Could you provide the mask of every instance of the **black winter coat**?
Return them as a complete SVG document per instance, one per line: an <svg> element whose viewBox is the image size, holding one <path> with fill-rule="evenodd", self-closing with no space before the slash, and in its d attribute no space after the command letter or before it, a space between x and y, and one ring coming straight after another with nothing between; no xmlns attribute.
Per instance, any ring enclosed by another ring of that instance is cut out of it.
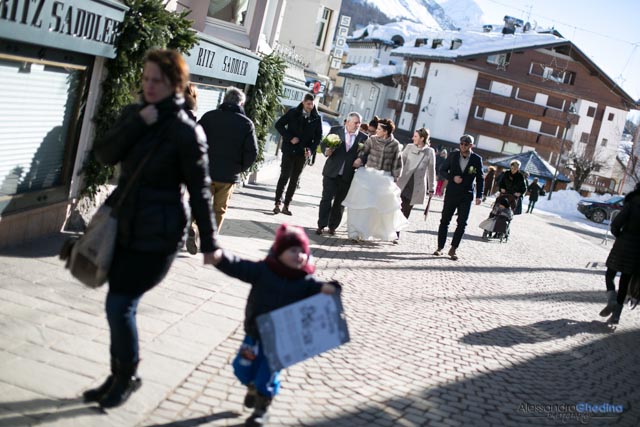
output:
<svg viewBox="0 0 640 427"><path fill-rule="evenodd" d="M253 122L246 116L242 107L234 104L224 103L215 110L207 112L199 121L206 135L209 147L208 151L209 157L209 171L212 182L235 183L240 181L240 174L246 171L252 166L256 159L258 151L258 146Z"/></svg>
<svg viewBox="0 0 640 427"><path fill-rule="evenodd" d="M500 189L503 190L504 189L507 194L511 194L520 193L521 197L527 190L527 185L525 177L523 173L519 171L513 175L510 171L505 171L500 181Z"/></svg>
<svg viewBox="0 0 640 427"><path fill-rule="evenodd" d="M224 250L222 260L216 267L226 274L248 283L252 284L246 305L244 327L246 334L255 339L259 339L259 333L256 322L258 316L304 299L320 292L323 283L312 275L308 275L300 279L286 279L273 272L264 261L257 262L244 260Z"/></svg>
<svg viewBox="0 0 640 427"><path fill-rule="evenodd" d="M283 139L281 150L283 154L304 155L304 149L307 148L314 153L322 138L322 130L321 119L315 107L311 111L309 117L305 119L303 113L303 105L301 102L298 107L291 109L276 121L275 126L278 132L282 135ZM298 137L301 141L295 145L290 142L293 137Z"/></svg>
<svg viewBox="0 0 640 427"><path fill-rule="evenodd" d="M630 193L625 197L622 211L617 214L611 223L611 232L616 238L606 262L607 267L619 272L630 274L635 274L640 272L640 189Z"/></svg>
<svg viewBox="0 0 640 427"><path fill-rule="evenodd" d="M118 216L118 245L141 251L165 253L169 254L177 251L184 241L188 214L182 201L182 183L186 184L191 196L190 203L200 234L202 252L211 252L217 247L215 237L216 231L215 220L212 215L206 139L204 133L187 115L183 108L183 99L170 97L156 104L159 113L157 122L150 126L146 125L139 113L143 105L133 104L126 107L112 128L100 139L95 142L94 153L98 161L106 165L122 164L118 186L107 200L107 205L114 206L125 186L147 152L156 146L155 151L144 166L138 180L125 199Z"/></svg>
<svg viewBox="0 0 640 427"><path fill-rule="evenodd" d="M532 184L528 187L529 195L529 200L534 202L538 200L541 188L537 183L536 184Z"/></svg>

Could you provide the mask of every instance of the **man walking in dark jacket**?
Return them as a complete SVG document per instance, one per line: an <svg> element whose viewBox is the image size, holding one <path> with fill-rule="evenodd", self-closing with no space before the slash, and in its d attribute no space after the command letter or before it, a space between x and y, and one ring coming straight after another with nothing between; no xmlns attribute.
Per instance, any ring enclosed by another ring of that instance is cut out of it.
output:
<svg viewBox="0 0 640 427"><path fill-rule="evenodd" d="M291 109L276 122L275 127L282 136L282 142L281 149L282 155L280 176L276 188L274 214L281 213L292 216L289 206L295 192L300 175L307 159L316 149L322 137L321 119L314 105L314 95L306 94L301 104L297 107ZM284 205L281 211L280 206L285 185L288 185L284 200Z"/></svg>
<svg viewBox="0 0 640 427"><path fill-rule="evenodd" d="M218 232L221 229L229 201L236 183L240 181L240 175L251 167L256 160L258 148L254 124L245 114L243 107L245 100L245 93L234 87L228 87L223 102L216 110L210 111L203 115L199 122L205 132L208 141L209 171L212 180L211 191L213 198L213 208L218 226Z"/></svg>
<svg viewBox="0 0 640 427"><path fill-rule="evenodd" d="M438 247L434 254L438 256L442 254L445 246L449 224L456 210L458 211L457 225L448 254L453 261L458 259L456 251L463 237L474 196L474 181L475 183L475 204L480 205L484 187L482 159L478 154L472 152L474 138L470 135L463 135L460 139L460 151L453 152L448 158L442 169L442 173L446 174L448 181L447 190L445 194L438 234Z"/></svg>
<svg viewBox="0 0 640 427"><path fill-rule="evenodd" d="M358 154L358 144L367 140L368 135L359 131L361 116L356 112L350 112L344 126L333 127L329 133L337 135L341 139L341 144L334 148L328 148L321 142L321 150L327 158L322 172L323 176L323 185L322 196L319 207L318 227L315 234L321 235L325 227L329 226L329 234L334 236L336 228L340 225L344 209L342 204L347 194L354 175L353 164Z"/></svg>

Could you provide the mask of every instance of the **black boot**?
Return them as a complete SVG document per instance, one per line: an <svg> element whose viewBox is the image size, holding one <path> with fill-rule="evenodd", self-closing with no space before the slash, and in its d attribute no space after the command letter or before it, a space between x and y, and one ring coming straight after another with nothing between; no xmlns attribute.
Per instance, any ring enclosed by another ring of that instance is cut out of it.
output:
<svg viewBox="0 0 640 427"><path fill-rule="evenodd" d="M244 400L244 406L250 409L254 409L256 402L257 393L255 385L251 384L250 383L247 387L247 391Z"/></svg>
<svg viewBox="0 0 640 427"><path fill-rule="evenodd" d="M615 325L617 325L619 322L620 317L623 306L622 304L616 304L616 305L611 316L608 320L607 323Z"/></svg>
<svg viewBox="0 0 640 427"><path fill-rule="evenodd" d="M98 402L111 387L115 379L116 363L115 359L113 357L111 360L111 375L109 375L103 383L103 384L96 388L88 390L83 393L83 398L85 403L94 402Z"/></svg>
<svg viewBox="0 0 640 427"><path fill-rule="evenodd" d="M115 364L114 381L109 389L98 402L102 408L111 408L116 407L124 403L130 396L134 392L140 388L142 381L136 374L138 362L132 363L121 363L119 360L115 359Z"/></svg>
<svg viewBox="0 0 640 427"><path fill-rule="evenodd" d="M607 306L604 307L599 314L600 316L605 317L609 316L614 310L617 304L617 295L615 290L610 290L612 291L607 291L607 301L608 299Z"/></svg>
<svg viewBox="0 0 640 427"><path fill-rule="evenodd" d="M245 427L260 427L265 425L266 423L267 410L272 400L270 397L266 397L259 393L256 393L255 406L254 410L250 417L245 421Z"/></svg>

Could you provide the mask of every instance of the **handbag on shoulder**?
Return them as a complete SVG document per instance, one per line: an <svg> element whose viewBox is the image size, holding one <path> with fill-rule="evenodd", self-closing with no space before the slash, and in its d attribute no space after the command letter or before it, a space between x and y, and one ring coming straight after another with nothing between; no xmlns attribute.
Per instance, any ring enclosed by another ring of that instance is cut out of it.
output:
<svg viewBox="0 0 640 427"><path fill-rule="evenodd" d="M104 203L95 213L82 236L70 238L64 243L59 255L60 259L66 260L65 266L73 276L88 287L95 288L102 286L107 280L115 249L118 226L118 212L141 172L143 167L160 144L156 143L146 154L137 167L113 207ZM161 130L151 135L158 135L163 131Z"/></svg>

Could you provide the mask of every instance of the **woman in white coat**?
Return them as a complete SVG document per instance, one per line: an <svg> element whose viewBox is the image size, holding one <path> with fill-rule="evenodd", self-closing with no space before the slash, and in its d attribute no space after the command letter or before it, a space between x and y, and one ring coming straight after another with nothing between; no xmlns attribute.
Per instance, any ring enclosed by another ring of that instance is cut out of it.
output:
<svg viewBox="0 0 640 427"><path fill-rule="evenodd" d="M413 206L417 204L424 204L426 193L433 194L435 189L436 176L435 173L435 153L434 149L430 147L430 134L428 129L420 128L413 133L412 144L408 144L401 153L403 167L402 172L396 183L401 190L401 209L404 216L408 219Z"/></svg>

